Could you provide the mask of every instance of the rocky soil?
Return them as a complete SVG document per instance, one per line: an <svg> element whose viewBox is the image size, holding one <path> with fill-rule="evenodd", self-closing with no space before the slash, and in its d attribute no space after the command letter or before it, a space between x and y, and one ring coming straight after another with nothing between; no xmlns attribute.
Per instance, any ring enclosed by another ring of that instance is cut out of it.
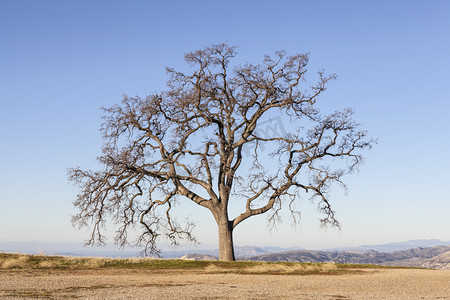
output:
<svg viewBox="0 0 450 300"><path fill-rule="evenodd" d="M96 270L77 270L67 271L49 270L0 270L0 299L28 299L35 298L58 299L80 298L85 299L450 299L450 271L440 270L406 269L365 269L355 272L336 275L263 275L223 274L189 271L166 271L100 269Z"/></svg>

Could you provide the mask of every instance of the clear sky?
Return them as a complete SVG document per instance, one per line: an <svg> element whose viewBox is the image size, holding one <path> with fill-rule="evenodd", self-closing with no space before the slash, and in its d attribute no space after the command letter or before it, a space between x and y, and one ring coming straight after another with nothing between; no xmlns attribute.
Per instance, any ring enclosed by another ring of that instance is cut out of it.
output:
<svg viewBox="0 0 450 300"><path fill-rule="evenodd" d="M289 53L310 52L310 72L322 69L338 75L322 99L331 110L353 107L356 112L355 118L379 143L365 154L366 162L359 173L346 177L349 193L336 189L331 198L343 231L320 229L316 206L307 201L297 204L304 214L300 228L293 229L287 216L276 232L267 233L264 216L248 220L237 227L234 238L237 245L267 245L288 247L320 248L391 242L423 238L450 240L450 198L449 194L450 144L450 1L285 1L52 1L0 0L0 241L43 241L82 242L88 235L71 227L70 216L76 212L72 206L77 190L67 182L66 169L70 167L97 168L96 158L102 143L98 130L101 123L102 108L120 102L122 94L142 96L165 89L165 66L186 69L182 54L220 41L239 46L238 62L261 62L264 54L284 49ZM201 209L188 205L183 211L198 222L196 233L203 247L214 246L217 241L214 219Z"/></svg>

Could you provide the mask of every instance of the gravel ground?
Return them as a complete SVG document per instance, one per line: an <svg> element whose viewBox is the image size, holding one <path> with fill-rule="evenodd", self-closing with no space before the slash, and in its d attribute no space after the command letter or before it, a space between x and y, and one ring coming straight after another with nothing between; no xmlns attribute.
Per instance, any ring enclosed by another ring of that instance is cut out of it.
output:
<svg viewBox="0 0 450 300"><path fill-rule="evenodd" d="M0 271L0 299L26 299L35 298L58 299L72 298L93 299L450 299L450 271L446 270L386 269L362 270L358 273L335 275L260 275L216 274L174 271L170 272L134 270L118 270L98 269L100 270L50 271L38 270Z"/></svg>

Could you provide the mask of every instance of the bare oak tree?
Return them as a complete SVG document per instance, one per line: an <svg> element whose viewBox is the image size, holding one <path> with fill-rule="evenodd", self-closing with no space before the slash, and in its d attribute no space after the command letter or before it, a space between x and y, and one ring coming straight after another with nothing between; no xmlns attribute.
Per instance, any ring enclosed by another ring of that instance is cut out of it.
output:
<svg viewBox="0 0 450 300"><path fill-rule="evenodd" d="M360 150L371 147L373 143L352 119L351 109L322 116L317 107L318 97L335 75L326 76L320 71L315 85L309 87L305 79L308 54L288 55L282 51L272 57L266 55L262 64L231 67L230 60L236 56L235 47L219 44L186 54L185 59L191 66L192 73L186 74L167 68L170 78L167 91L142 98L124 96L122 103L106 109L102 129L104 144L99 161L105 167L103 171L85 171L78 168L69 170L69 179L81 188L74 205L80 211L72 218L75 225L92 227L89 243L104 243L104 237L102 229L108 219L119 225L115 239L122 246L129 243L128 231L138 226L142 229L136 243L144 248L145 253L159 253L156 244L161 235L176 245L181 237L195 242L192 232L194 223L180 224L171 216L173 205L177 202L190 201L210 211L214 217L218 227L220 260L230 261L235 259L233 247L233 231L237 225L252 216L269 213L269 221L275 222L282 207L290 209L295 221L298 216L293 204L307 194L316 199L322 215L321 220L322 225L340 226L329 201L328 191L332 183L344 184L341 180L342 176L354 170L362 161ZM270 137L258 130L258 125L270 118L271 114L282 116L288 130L275 132ZM230 218L229 206L232 201L235 206L241 205L242 213Z"/></svg>

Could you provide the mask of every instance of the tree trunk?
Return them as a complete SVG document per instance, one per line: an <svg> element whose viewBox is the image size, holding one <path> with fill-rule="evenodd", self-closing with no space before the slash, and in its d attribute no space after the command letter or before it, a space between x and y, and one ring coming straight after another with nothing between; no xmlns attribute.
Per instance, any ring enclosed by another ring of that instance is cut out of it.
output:
<svg viewBox="0 0 450 300"><path fill-rule="evenodd" d="M235 261L233 242L233 230L231 222L229 222L227 218L225 220L221 220L218 222L219 240L219 260L222 261Z"/></svg>

